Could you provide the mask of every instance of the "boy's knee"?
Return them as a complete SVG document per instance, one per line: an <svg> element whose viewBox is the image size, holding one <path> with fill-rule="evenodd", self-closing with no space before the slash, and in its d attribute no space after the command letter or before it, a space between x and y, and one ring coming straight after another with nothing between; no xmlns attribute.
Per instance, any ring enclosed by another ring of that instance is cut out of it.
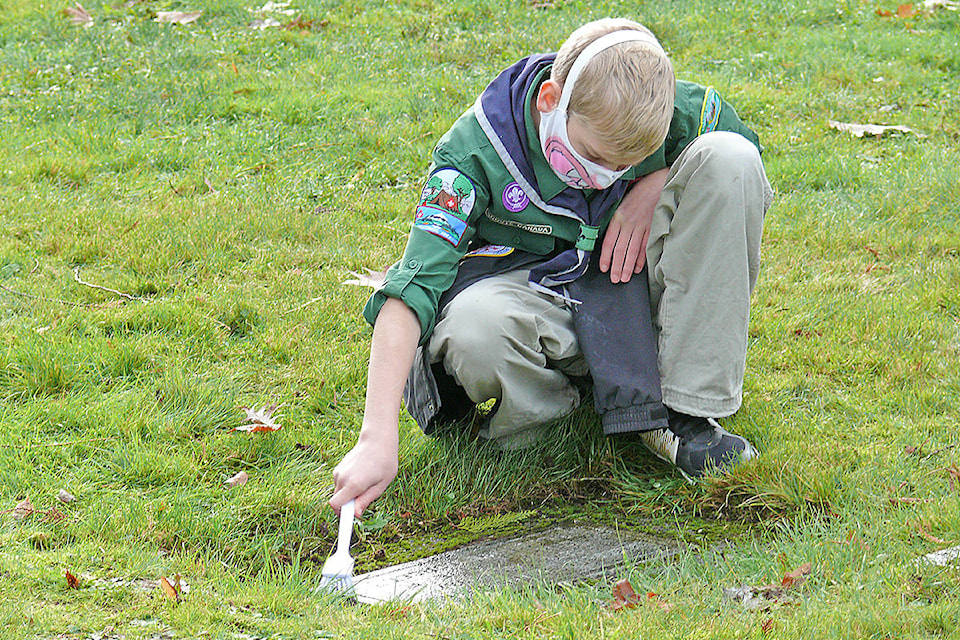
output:
<svg viewBox="0 0 960 640"><path fill-rule="evenodd" d="M704 164L717 168L727 174L746 171L761 165L760 153L756 146L743 136L736 133L724 131L715 131L701 135L690 143L689 150L699 156Z"/></svg>

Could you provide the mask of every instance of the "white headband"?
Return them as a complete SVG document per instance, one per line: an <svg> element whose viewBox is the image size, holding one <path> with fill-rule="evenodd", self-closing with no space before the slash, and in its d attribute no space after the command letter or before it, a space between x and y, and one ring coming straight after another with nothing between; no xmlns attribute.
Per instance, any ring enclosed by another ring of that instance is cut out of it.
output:
<svg viewBox="0 0 960 640"><path fill-rule="evenodd" d="M665 52L655 37L646 32L633 29L623 29L606 34L593 41L578 55L565 78L558 107L566 113L574 83L588 63L599 53L611 47L624 42L635 41L642 42L649 45L657 52L666 57Z"/></svg>

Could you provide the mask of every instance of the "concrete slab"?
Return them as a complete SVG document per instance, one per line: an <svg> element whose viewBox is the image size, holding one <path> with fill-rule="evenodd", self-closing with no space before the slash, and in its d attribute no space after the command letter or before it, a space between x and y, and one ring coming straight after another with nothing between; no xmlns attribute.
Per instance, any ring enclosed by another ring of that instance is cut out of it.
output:
<svg viewBox="0 0 960 640"><path fill-rule="evenodd" d="M588 581L612 576L624 562L639 563L666 559L678 550L676 542L595 525L573 524L556 526L546 530L511 538L478 542L433 556L359 575L354 577L354 589L358 600L366 604L393 600L419 601L464 596L474 589L523 584L539 581L549 584Z"/></svg>

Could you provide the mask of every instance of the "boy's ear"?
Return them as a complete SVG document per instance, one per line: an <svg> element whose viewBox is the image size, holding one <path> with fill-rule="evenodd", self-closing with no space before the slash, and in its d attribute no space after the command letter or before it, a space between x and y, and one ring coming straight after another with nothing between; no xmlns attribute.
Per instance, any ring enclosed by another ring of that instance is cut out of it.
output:
<svg viewBox="0 0 960 640"><path fill-rule="evenodd" d="M560 101L561 89L560 85L552 79L548 79L541 84L536 100L536 107L541 113L545 113L551 111L556 108Z"/></svg>

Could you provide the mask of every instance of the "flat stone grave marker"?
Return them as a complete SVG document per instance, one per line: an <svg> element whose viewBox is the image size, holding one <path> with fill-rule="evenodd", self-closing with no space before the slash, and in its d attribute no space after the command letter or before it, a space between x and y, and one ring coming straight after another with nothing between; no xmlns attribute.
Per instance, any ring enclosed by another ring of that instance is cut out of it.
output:
<svg viewBox="0 0 960 640"><path fill-rule="evenodd" d="M580 582L610 577L625 563L642 563L667 559L678 550L676 542L603 526L580 524L566 524L516 537L477 542L429 557L354 576L354 592L358 601L369 604L393 600L420 601L464 596L474 589L526 584L539 581L551 584Z"/></svg>

